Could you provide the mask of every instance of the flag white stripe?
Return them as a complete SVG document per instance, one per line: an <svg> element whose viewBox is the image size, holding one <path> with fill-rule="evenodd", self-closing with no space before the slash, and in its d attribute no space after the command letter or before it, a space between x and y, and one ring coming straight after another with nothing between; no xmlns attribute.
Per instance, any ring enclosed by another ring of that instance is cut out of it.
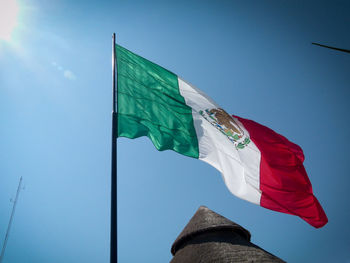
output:
<svg viewBox="0 0 350 263"><path fill-rule="evenodd" d="M199 111L207 109L220 108L217 104L201 91L187 83L179 77L178 79L180 94L184 97L186 104L192 108L192 113L198 140L199 148L199 158L211 165L221 172L224 181L230 192L240 198L256 204L260 204L261 195L260 186L260 161L261 155L259 150L252 141L243 149L237 149L231 141L208 121L200 115ZM239 121L235 119L236 122L245 133L250 134Z"/></svg>

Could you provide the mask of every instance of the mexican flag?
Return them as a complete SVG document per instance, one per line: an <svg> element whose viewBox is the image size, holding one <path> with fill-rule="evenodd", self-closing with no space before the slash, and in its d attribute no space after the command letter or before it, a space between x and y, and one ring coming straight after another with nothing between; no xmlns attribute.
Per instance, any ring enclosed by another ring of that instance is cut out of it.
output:
<svg viewBox="0 0 350 263"><path fill-rule="evenodd" d="M253 121L229 114L204 93L169 71L139 56L116 44L117 70L117 95L118 137L136 138L142 136L146 136L150 138L156 148L160 151L170 149L187 156L199 159L213 166L220 172L227 187L231 193L240 198L269 209L290 214L297 215L316 228L324 226L328 221L327 217L318 201L313 194L312 187L303 165L304 157L302 149L279 134L268 128Z"/></svg>

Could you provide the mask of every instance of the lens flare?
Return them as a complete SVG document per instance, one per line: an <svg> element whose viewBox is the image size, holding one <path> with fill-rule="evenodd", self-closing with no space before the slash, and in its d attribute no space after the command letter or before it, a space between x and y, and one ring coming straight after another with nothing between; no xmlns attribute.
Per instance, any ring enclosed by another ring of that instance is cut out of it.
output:
<svg viewBox="0 0 350 263"><path fill-rule="evenodd" d="M17 23L18 12L19 10L18 4L16 0L1 0L0 5L0 40L2 39L7 41L11 40L11 35L14 28L16 27Z"/></svg>

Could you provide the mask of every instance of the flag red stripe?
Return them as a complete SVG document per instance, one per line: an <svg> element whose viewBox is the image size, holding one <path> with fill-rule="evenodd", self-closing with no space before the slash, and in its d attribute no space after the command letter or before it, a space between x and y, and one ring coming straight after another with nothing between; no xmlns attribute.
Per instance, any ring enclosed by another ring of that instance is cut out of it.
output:
<svg viewBox="0 0 350 263"><path fill-rule="evenodd" d="M308 223L317 228L324 226L328 221L327 217L319 202L313 194L311 183L303 165L304 157L302 149L297 145L291 142L283 136L264 126L252 121L234 115L240 121L249 132L251 140L254 142L261 152L260 172L260 189L262 193L260 205L264 207L272 210L299 216Z"/></svg>

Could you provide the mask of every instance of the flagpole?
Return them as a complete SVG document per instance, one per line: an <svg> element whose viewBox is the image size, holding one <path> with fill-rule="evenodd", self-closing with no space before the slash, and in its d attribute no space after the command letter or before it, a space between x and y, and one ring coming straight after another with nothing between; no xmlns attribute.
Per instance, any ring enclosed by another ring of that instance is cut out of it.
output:
<svg viewBox="0 0 350 263"><path fill-rule="evenodd" d="M117 230L117 132L118 128L116 106L117 100L115 75L116 69L116 38L115 33L113 33L112 40L112 93L113 102L112 111L112 140L111 163L111 215L110 238L110 263L117 263L118 259L117 253L118 249Z"/></svg>

